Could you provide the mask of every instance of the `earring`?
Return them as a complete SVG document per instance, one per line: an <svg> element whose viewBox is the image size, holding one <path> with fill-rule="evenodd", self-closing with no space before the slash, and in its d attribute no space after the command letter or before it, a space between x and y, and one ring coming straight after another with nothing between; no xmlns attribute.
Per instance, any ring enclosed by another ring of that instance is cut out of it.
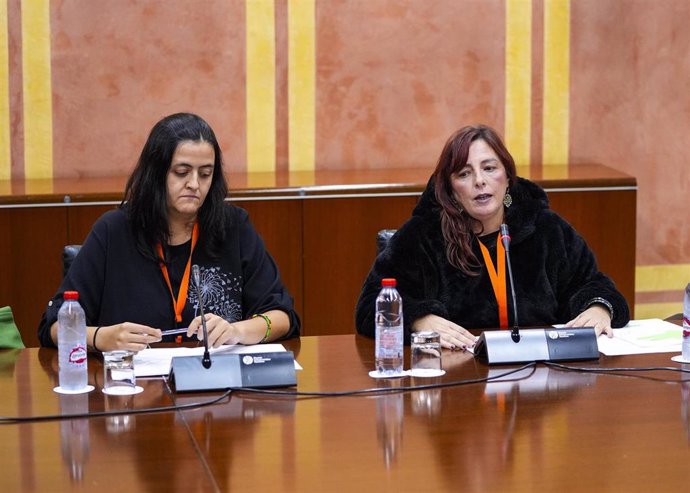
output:
<svg viewBox="0 0 690 493"><path fill-rule="evenodd" d="M509 208L512 204L512 197L509 192L509 189L507 189L506 193L503 200L503 203L506 208Z"/></svg>

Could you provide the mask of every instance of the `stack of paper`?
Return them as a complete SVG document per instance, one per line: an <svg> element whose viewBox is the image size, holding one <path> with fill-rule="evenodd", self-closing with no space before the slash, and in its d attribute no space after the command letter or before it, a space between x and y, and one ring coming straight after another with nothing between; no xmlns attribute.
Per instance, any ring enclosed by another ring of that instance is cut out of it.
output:
<svg viewBox="0 0 690 493"><path fill-rule="evenodd" d="M598 347L600 352L610 356L619 355L653 353L672 352L680 353L682 344L682 327L659 319L648 319L644 320L632 320L625 327L613 330L615 336L611 338L603 335L598 338Z"/></svg>

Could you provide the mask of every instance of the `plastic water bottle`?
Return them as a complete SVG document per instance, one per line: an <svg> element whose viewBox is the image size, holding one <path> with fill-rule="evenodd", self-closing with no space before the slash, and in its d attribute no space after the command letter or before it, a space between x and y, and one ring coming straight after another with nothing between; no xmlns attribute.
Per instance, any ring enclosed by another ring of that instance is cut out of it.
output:
<svg viewBox="0 0 690 493"><path fill-rule="evenodd" d="M85 314L78 301L79 295L77 291L66 291L63 296L64 301L58 313L58 329L59 375L59 384L62 390L69 391L77 391L84 390L87 386L87 355Z"/></svg>
<svg viewBox="0 0 690 493"><path fill-rule="evenodd" d="M683 326L684 330L690 330L690 284L689 282L685 289L683 308Z"/></svg>
<svg viewBox="0 0 690 493"><path fill-rule="evenodd" d="M376 370L380 373L392 376L403 373L403 322L402 299L396 288L396 280L390 278L382 279L382 288L376 300L375 327L375 360Z"/></svg>
<svg viewBox="0 0 690 493"><path fill-rule="evenodd" d="M682 358L686 361L690 361L690 282L685 288L685 297L683 300L683 341L682 352L683 350Z"/></svg>

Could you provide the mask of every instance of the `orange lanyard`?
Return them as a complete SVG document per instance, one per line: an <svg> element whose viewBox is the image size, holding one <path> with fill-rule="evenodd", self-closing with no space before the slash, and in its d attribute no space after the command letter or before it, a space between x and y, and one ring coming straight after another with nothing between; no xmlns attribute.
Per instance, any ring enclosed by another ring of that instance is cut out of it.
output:
<svg viewBox="0 0 690 493"><path fill-rule="evenodd" d="M193 228L191 242L191 247L188 261L181 281L177 299L175 297L167 268L164 261L164 255L161 243L156 245L160 260L160 267L171 294L172 300L177 322L182 322L182 312L185 306L188 291L192 256L198 237L198 223L195 223Z"/></svg>
<svg viewBox="0 0 690 493"><path fill-rule="evenodd" d="M492 286L498 305L500 328L508 328L507 288L506 283L505 256L505 251L501 239L500 233L497 239L497 260L498 268L495 267L488 250L482 242L478 240L491 282Z"/></svg>

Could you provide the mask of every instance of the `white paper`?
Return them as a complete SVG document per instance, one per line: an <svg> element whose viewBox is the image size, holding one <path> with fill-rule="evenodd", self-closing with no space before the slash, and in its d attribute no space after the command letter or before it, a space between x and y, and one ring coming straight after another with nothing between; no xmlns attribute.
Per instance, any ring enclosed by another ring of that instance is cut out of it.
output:
<svg viewBox="0 0 690 493"><path fill-rule="evenodd" d="M177 356L203 355L204 348L200 346L191 348L187 347L161 348L148 348L141 351L134 356L134 365L136 377L149 377L169 374L172 357ZM280 344L263 344L250 346L238 345L230 345L208 349L211 355L218 353L237 353L242 354L255 353L283 352L287 350ZM295 359L295 370L301 370L302 368Z"/></svg>
<svg viewBox="0 0 690 493"><path fill-rule="evenodd" d="M613 329L614 335L612 339L602 334L598 339L598 347L600 352L610 356L635 354L674 352L680 353L682 344L682 327L675 324L658 319L648 319L644 320L631 320L624 328Z"/></svg>

